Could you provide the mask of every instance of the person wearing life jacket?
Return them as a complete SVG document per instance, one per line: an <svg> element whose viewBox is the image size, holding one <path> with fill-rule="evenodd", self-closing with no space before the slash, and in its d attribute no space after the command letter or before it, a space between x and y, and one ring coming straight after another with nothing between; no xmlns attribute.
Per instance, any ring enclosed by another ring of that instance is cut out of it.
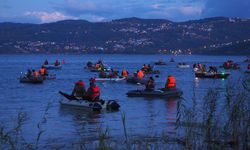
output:
<svg viewBox="0 0 250 150"><path fill-rule="evenodd" d="M32 71L29 69L28 68L26 75L27 78L31 78L32 76Z"/></svg>
<svg viewBox="0 0 250 150"><path fill-rule="evenodd" d="M170 89L175 89L176 87L176 82L175 78L171 75L169 75L167 79L167 81L165 85L165 88L169 90Z"/></svg>
<svg viewBox="0 0 250 150"><path fill-rule="evenodd" d="M90 81L90 86L87 91L87 95L89 99L89 100L94 101L94 100L98 100L100 96L100 87L95 84L95 81Z"/></svg>
<svg viewBox="0 0 250 150"><path fill-rule="evenodd" d="M42 66L39 71L40 75L43 76L45 75L45 70L47 70L43 67L45 66Z"/></svg>
<svg viewBox="0 0 250 150"><path fill-rule="evenodd" d="M60 63L57 59L54 65L57 66L61 65L60 64Z"/></svg>
<svg viewBox="0 0 250 150"><path fill-rule="evenodd" d="M152 68L152 67L149 63L147 67L147 72L149 72L153 71Z"/></svg>
<svg viewBox="0 0 250 150"><path fill-rule="evenodd" d="M139 78L143 78L144 76L144 74L142 70L139 70L137 73L137 77Z"/></svg>
<svg viewBox="0 0 250 150"><path fill-rule="evenodd" d="M46 59L44 63L44 65L48 65L48 60Z"/></svg>
<svg viewBox="0 0 250 150"><path fill-rule="evenodd" d="M78 80L80 81L76 82L73 90L71 95L77 97L81 97L81 98L85 97L86 93L85 86L84 82L82 80Z"/></svg>
<svg viewBox="0 0 250 150"><path fill-rule="evenodd" d="M249 71L250 69L250 65L249 63L247 68L248 68Z"/></svg>
<svg viewBox="0 0 250 150"><path fill-rule="evenodd" d="M147 71L148 67L146 64L144 64L141 70L143 71Z"/></svg>
<svg viewBox="0 0 250 150"><path fill-rule="evenodd" d="M150 77L145 86L145 90L150 90L150 91L154 90L155 86L155 83L153 77Z"/></svg>
<svg viewBox="0 0 250 150"><path fill-rule="evenodd" d="M38 71L35 71L33 68L32 73L33 78L34 77L38 77L39 75Z"/></svg>
<svg viewBox="0 0 250 150"><path fill-rule="evenodd" d="M122 70L122 72L121 76L124 77L128 77L129 74L127 70L123 69L125 70Z"/></svg>
<svg viewBox="0 0 250 150"><path fill-rule="evenodd" d="M96 63L95 66L96 69L99 69L101 67L99 63Z"/></svg>

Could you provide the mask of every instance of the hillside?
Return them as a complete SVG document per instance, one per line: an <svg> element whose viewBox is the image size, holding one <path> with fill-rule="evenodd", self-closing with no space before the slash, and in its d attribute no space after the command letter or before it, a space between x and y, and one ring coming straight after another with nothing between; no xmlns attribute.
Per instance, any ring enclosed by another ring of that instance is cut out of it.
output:
<svg viewBox="0 0 250 150"><path fill-rule="evenodd" d="M142 53L149 54L154 53L197 54L250 54L250 19L216 17L214 18L209 18L184 22L173 22L168 20L156 19L150 19L128 18L114 20L107 22L100 22L94 23L83 20L68 20L44 24L31 24L9 23L0 23L0 53Z"/></svg>

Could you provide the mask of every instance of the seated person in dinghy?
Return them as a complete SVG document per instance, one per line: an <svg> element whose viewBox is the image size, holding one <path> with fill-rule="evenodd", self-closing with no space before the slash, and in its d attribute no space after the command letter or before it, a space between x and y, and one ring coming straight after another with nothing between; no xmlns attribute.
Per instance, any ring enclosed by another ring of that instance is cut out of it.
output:
<svg viewBox="0 0 250 150"><path fill-rule="evenodd" d="M85 97L86 94L85 85L83 81L82 80L78 80L80 81L76 82L73 90L71 95L75 97L85 98L86 96Z"/></svg>
<svg viewBox="0 0 250 150"><path fill-rule="evenodd" d="M166 82L165 87L160 90L164 91L176 89L176 81L174 77L175 76L169 75Z"/></svg>
<svg viewBox="0 0 250 150"><path fill-rule="evenodd" d="M88 100L92 101L99 100L100 94L100 87L95 84L95 79L91 78L90 81L90 86L87 91L86 95L88 98Z"/></svg>
<svg viewBox="0 0 250 150"><path fill-rule="evenodd" d="M153 77L150 77L145 86L145 90L148 91L153 91L155 87L155 83Z"/></svg>

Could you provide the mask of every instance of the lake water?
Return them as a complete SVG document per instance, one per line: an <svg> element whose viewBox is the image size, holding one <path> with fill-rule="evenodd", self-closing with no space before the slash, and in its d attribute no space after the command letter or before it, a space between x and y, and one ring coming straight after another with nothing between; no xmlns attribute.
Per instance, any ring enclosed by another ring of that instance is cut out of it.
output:
<svg viewBox="0 0 250 150"><path fill-rule="evenodd" d="M19 111L23 111L27 113L28 119L23 126L23 133L27 141L34 142L38 132L37 123L41 121L48 103L51 103L47 116L47 121L42 127L45 131L41 138L42 142L52 141L56 143L60 143L76 141L81 137L87 140L96 140L100 131L98 130L108 128L111 138L124 138L122 122L122 112L126 117L127 132L129 136L133 136L165 133L174 134L175 130L177 101L182 100L182 98L178 99L140 98L130 98L126 96L126 91L144 87L143 86L130 84L123 82L110 82L98 83L101 89L101 97L104 99L116 99L121 106L120 111L116 112L108 112L96 113L75 109L60 107L59 101L61 97L58 93L59 90L69 93L73 90L74 83L81 78L88 86L88 78L98 75L83 68L88 60L94 62L101 60L116 70L127 69L131 74L138 69L145 63L150 63L162 59L167 62L167 66L155 66L155 68L161 71L159 78L155 78L157 88L163 87L169 74L173 74L177 81L177 87L183 91L183 97L186 101L187 107L193 95L193 89L195 90L198 102L201 102L204 95L209 87L217 87L221 92L225 91L226 84L228 80L236 80L243 74L241 70L231 70L231 75L229 79L195 79L192 68L180 69L176 67L177 62L185 62L191 65L198 62L206 64L206 66L213 65L220 66L225 61L230 59L240 64L242 70L246 70L247 63L243 63L245 56L175 56L175 63L168 62L172 56L166 55L0 55L0 92L1 90L0 99L0 121L4 122L10 128L14 125L13 121ZM24 72L29 68L39 69L46 58L49 62L53 62L57 59L61 60L64 59L65 64L61 70L54 70L49 72L57 75L57 80L45 81L42 85L20 84L18 79L20 72Z"/></svg>

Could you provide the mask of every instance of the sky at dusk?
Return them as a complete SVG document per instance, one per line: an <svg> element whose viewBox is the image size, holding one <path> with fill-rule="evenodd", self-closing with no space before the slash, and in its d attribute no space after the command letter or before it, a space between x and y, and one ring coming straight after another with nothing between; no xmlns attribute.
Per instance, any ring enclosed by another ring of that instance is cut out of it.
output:
<svg viewBox="0 0 250 150"><path fill-rule="evenodd" d="M108 21L116 19L132 17L162 19L167 19L173 21L185 21L218 16L233 17L250 18L250 0L0 0L0 22L10 22L33 23L46 23L69 19L84 19L93 22Z"/></svg>

